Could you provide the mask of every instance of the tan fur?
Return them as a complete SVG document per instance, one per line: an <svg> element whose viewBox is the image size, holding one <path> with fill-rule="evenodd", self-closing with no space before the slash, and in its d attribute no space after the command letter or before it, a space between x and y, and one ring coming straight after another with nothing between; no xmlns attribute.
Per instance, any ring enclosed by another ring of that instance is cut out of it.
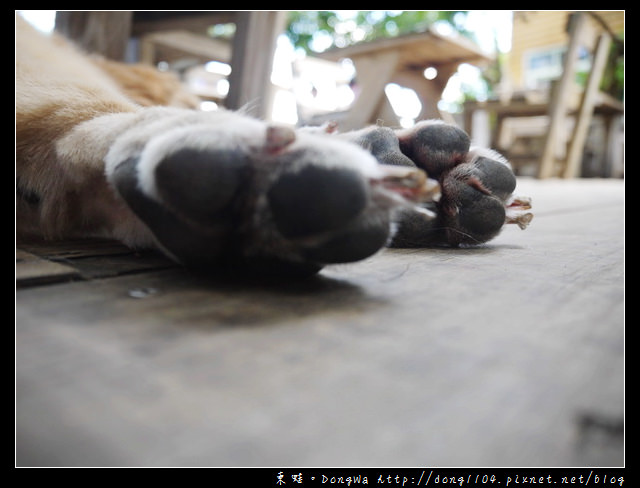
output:
<svg viewBox="0 0 640 488"><path fill-rule="evenodd" d="M104 173L104 158L111 142L121 130L127 119L140 111L141 107L160 104L194 107L196 98L184 94L179 82L173 77L140 65L130 66L87 56L58 35L47 36L37 31L16 15L16 230L18 240L28 237L60 238L92 235L116 237L133 234L142 236L129 241L145 242L147 230L119 199L108 185Z"/></svg>
<svg viewBox="0 0 640 488"><path fill-rule="evenodd" d="M151 106L162 105L189 108L197 108L199 104L198 98L186 91L179 80L173 73L161 72L150 66L142 64L125 64L111 61L101 57L96 57L91 60L102 70L114 80L125 94L142 106Z"/></svg>

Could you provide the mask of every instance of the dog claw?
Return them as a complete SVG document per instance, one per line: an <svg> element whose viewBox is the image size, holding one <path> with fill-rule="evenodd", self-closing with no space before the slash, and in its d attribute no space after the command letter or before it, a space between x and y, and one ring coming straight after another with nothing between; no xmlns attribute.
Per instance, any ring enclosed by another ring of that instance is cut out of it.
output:
<svg viewBox="0 0 640 488"><path fill-rule="evenodd" d="M506 215L505 224L515 224L524 230L533 219L533 214L525 211L528 210L532 207L530 198L522 196L513 196L506 208Z"/></svg>
<svg viewBox="0 0 640 488"><path fill-rule="evenodd" d="M419 203L437 200L440 194L440 186L437 181L430 179L424 171L416 168L390 165L379 165L382 172L382 178L372 181L372 184L379 185L410 202Z"/></svg>
<svg viewBox="0 0 640 488"><path fill-rule="evenodd" d="M531 202L531 198L526 196L512 196L507 206L516 208L525 209L530 209L532 206Z"/></svg>

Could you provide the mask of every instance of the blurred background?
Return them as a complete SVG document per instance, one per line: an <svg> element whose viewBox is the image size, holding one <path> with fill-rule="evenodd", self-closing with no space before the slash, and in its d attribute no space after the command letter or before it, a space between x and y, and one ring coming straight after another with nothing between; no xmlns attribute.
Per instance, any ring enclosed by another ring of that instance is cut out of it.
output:
<svg viewBox="0 0 640 488"><path fill-rule="evenodd" d="M463 127L477 144L493 147L507 155L519 175L542 177L624 177L624 11L203 11L88 11L18 11L43 32L60 31L88 50L118 61L147 64L177 74L189 91L199 98L201 110L246 108L254 116L297 126L336 121L342 131L372 124L409 128L421 119L439 118Z"/></svg>

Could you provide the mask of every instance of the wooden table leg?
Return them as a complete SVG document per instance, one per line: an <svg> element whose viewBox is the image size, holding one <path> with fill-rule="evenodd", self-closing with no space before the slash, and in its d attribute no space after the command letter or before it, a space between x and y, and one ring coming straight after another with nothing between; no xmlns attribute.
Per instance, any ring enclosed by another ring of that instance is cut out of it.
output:
<svg viewBox="0 0 640 488"><path fill-rule="evenodd" d="M350 109L347 117L340 124L340 129L343 131L361 128L374 121L379 107L385 96L384 88L390 81L396 69L399 56L397 51L391 50L363 56L357 56L352 58L355 66L357 79L361 92Z"/></svg>

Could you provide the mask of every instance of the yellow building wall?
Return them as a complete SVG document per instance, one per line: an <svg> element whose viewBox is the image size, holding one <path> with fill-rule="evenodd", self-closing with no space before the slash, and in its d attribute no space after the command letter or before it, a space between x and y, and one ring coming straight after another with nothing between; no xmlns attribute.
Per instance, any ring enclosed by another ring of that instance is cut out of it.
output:
<svg viewBox="0 0 640 488"><path fill-rule="evenodd" d="M564 46L568 45L568 36L566 30L568 18L571 11L514 11L512 41L512 48L507 57L506 73L512 87L516 89L524 87L523 62L526 52L547 47ZM624 11L595 11L607 24L615 34L624 32ZM598 24L593 18L591 21L599 28Z"/></svg>

